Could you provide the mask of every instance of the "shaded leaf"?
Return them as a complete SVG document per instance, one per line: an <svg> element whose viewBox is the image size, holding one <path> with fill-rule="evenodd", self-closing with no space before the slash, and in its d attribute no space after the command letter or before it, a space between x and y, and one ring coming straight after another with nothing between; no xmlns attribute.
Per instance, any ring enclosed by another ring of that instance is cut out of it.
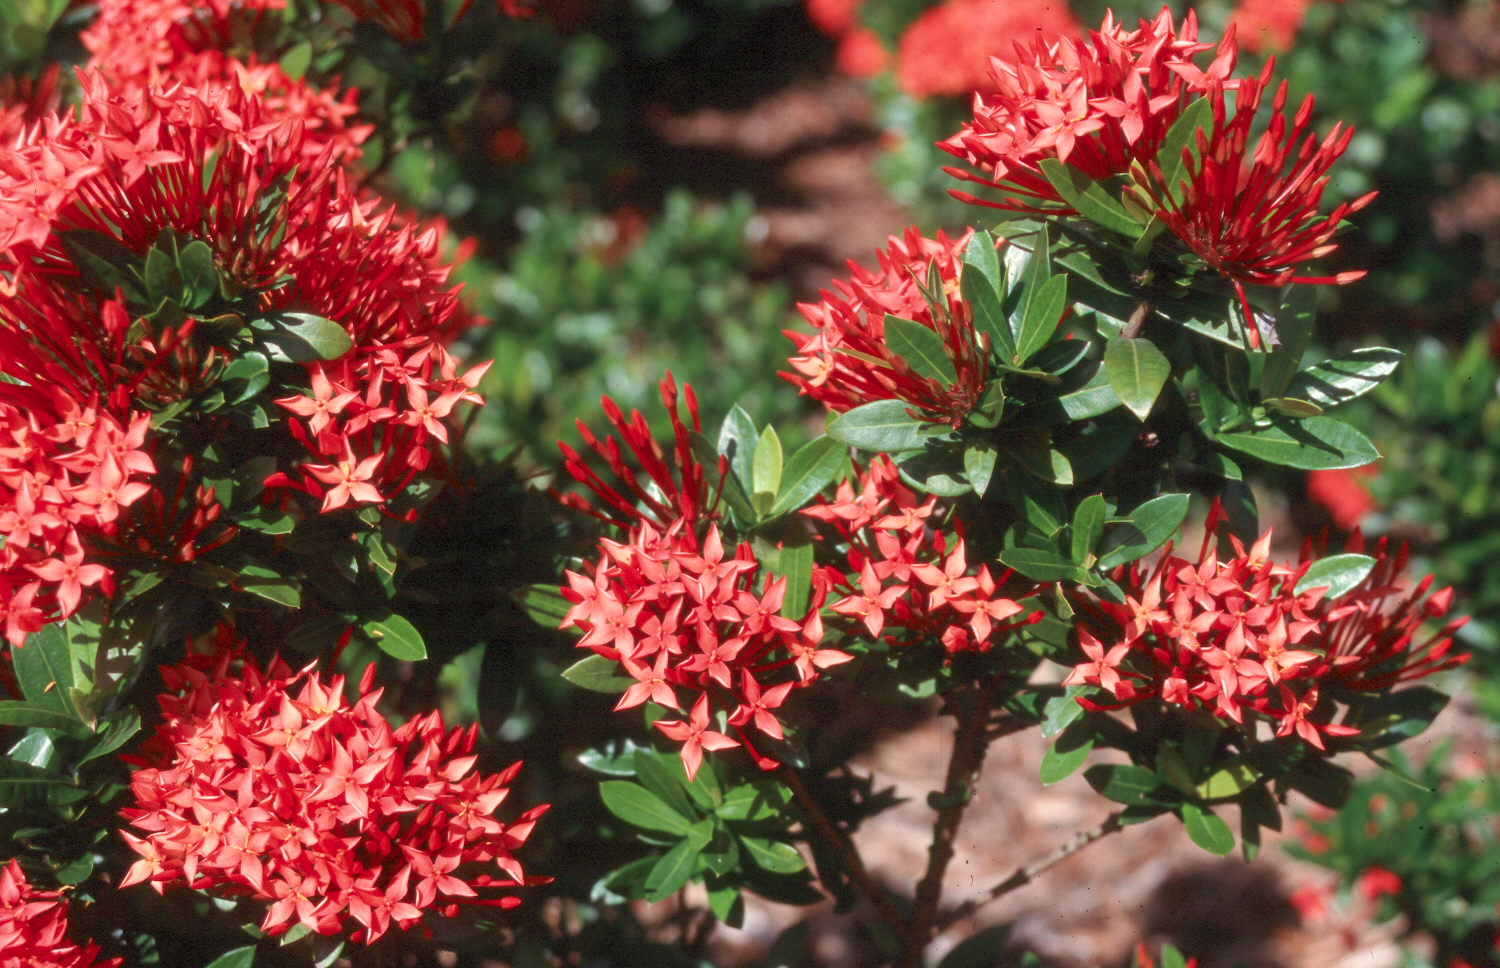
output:
<svg viewBox="0 0 1500 968"><path fill-rule="evenodd" d="M1218 856L1225 856L1233 850L1235 843L1235 838L1228 824L1208 808L1191 802L1182 803L1181 813L1186 831L1190 839L1200 847Z"/></svg>
<svg viewBox="0 0 1500 968"><path fill-rule="evenodd" d="M641 828L658 831L680 837L685 836L690 826L689 820L674 810L657 796L638 784L622 780L608 780L600 784L600 795L607 809L621 819Z"/></svg>
<svg viewBox="0 0 1500 968"><path fill-rule="evenodd" d="M1145 420L1171 373L1171 364L1155 345L1143 337L1131 338L1117 337L1109 342L1104 352L1103 363L1111 387L1120 401L1141 420Z"/></svg>
<svg viewBox="0 0 1500 968"><path fill-rule="evenodd" d="M945 349L942 338L932 329L919 322L888 314L884 318L885 340L890 349L903 359L920 376L950 386L957 382L956 370Z"/></svg>

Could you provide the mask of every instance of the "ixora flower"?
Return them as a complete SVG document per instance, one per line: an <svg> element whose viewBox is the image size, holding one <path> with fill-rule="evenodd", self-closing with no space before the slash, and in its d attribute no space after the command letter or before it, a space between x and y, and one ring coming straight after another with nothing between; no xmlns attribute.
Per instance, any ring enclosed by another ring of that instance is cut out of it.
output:
<svg viewBox="0 0 1500 968"><path fill-rule="evenodd" d="M1075 36L1081 28L1064 3L1041 0L996 3L991 0L950 0L925 10L902 34L897 50L896 75L902 90L915 97L938 95L967 95L987 89L992 81L991 56L1009 54L1017 39L1051 41Z"/></svg>
<svg viewBox="0 0 1500 968"><path fill-rule="evenodd" d="M1108 13L1099 29L1084 39L1036 39L1014 51L994 50L992 82L975 95L973 119L939 147L979 170L944 169L955 177L1007 193L1001 200L986 200L961 191L952 193L963 201L1007 210L1066 214L1072 212L1044 175L1038 163L1049 158L1065 163L1097 181L1120 175L1155 157L1173 123L1201 93L1208 78L1227 79L1237 57L1232 32L1226 35L1208 67L1197 66L1201 55L1214 46L1199 42L1196 16L1190 10L1179 29L1165 7L1158 16L1129 31Z"/></svg>
<svg viewBox="0 0 1500 968"><path fill-rule="evenodd" d="M1277 564L1269 560L1270 531L1248 549L1231 537L1234 556L1221 561L1213 545L1223 513L1216 503L1209 515L1204 543L1196 562L1166 552L1149 569L1136 562L1115 575L1125 593L1125 602L1087 601L1078 639L1087 659L1074 667L1064 683L1098 685L1111 699L1102 701L1079 697L1084 706L1097 710L1155 700L1188 709L1202 709L1239 724L1266 720L1280 737L1294 734L1321 750L1326 736L1354 736L1358 729L1331 721L1337 700L1381 690L1458 665L1469 657L1451 652L1452 635L1466 619L1453 620L1424 638L1420 626L1449 611L1451 588L1430 594L1431 576L1407 589L1402 582L1407 552L1377 544L1370 574L1345 593L1329 599L1326 586L1298 587L1314 563L1306 552L1298 565ZM1348 550L1363 550L1357 537Z"/></svg>
<svg viewBox="0 0 1500 968"><path fill-rule="evenodd" d="M1028 611L1020 602L1035 590L1031 585L1015 590L1009 569L995 576L986 565L969 563L962 535L955 537L936 527L937 497L921 500L900 482L899 472L889 458L881 454L853 479L840 482L833 499L821 499L800 513L833 529L847 550L848 571L827 565L815 572L815 587L843 595L829 606L836 613L858 621L870 635L900 646L928 640L940 641L948 653L990 651L999 636L1016 627L1041 620L1042 611Z"/></svg>
<svg viewBox="0 0 1500 968"><path fill-rule="evenodd" d="M320 677L313 666L295 672L277 659L264 672L250 659L225 651L212 664L196 661L161 670L171 692L159 698L165 718L130 781L136 804L121 813L139 834L121 834L139 857L119 886L147 883L158 892L179 884L227 898L251 898L269 905L260 928L274 937L299 924L324 935L345 934L355 943L371 944L394 926L407 929L432 912L454 917L463 906L512 907L520 903L513 889L544 881L524 874L515 854L547 806L534 807L510 823L495 818L520 764L493 775L475 773L475 727L446 729L438 713L420 716L395 729L375 708L381 691L372 689L373 665L359 686L357 701L347 701L342 676Z"/></svg>
<svg viewBox="0 0 1500 968"><path fill-rule="evenodd" d="M99 960L100 949L93 940L79 946L68 939L67 905L61 891L40 890L30 884L18 861L13 860L0 869L0 968L114 968L122 963L120 958Z"/></svg>
<svg viewBox="0 0 1500 968"><path fill-rule="evenodd" d="M886 249L877 253L879 271L868 270L850 261L851 279L834 281L834 292L823 291L820 303L800 304L798 308L815 330L812 334L784 331L798 349L789 361L795 372L782 375L833 411L842 412L875 400L900 399L912 405L924 419L957 425L977 406L987 384L989 347L986 339L975 332L971 309L958 292L963 254L971 233L952 239L940 231L936 239L924 238L916 228L909 228L902 237L892 236ZM922 375L886 341L887 315L915 322L937 334L955 377L951 382ZM934 273L941 284L941 292L923 292Z"/></svg>

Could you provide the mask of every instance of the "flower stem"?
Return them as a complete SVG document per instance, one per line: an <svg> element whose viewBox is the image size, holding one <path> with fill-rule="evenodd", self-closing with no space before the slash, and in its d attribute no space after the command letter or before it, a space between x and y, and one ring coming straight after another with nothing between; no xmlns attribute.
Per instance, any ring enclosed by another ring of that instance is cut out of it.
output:
<svg viewBox="0 0 1500 968"><path fill-rule="evenodd" d="M935 920L934 931L941 931L970 915L985 905L1027 884L1051 868L1089 845L1123 828L1121 820L1124 811L1115 811L1096 826L1079 832L1051 852L1017 869L1010 875L990 888L983 897L965 902Z"/></svg>
<svg viewBox="0 0 1500 968"><path fill-rule="evenodd" d="M801 808L807 828L827 845L834 853L855 887L875 908L880 917L894 934L900 937L905 921L889 892L872 877L849 838L839 831L807 789L796 771L783 765L776 773L790 790Z"/></svg>

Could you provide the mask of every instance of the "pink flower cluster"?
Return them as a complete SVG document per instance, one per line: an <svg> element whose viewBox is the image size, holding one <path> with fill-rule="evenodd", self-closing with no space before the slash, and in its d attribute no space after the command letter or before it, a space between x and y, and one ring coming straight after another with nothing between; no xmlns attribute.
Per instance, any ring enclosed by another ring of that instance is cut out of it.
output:
<svg viewBox="0 0 1500 968"><path fill-rule="evenodd" d="M921 500L900 482L898 470L884 454L874 459L855 481L843 480L831 500L822 499L800 513L831 526L848 549L848 571L826 565L814 574L819 594L843 594L831 605L832 611L859 621L871 635L901 646L935 638L950 652L988 651L1007 630L1042 619L1042 611L1027 613L1020 601L1036 590L1030 586L1001 595L1000 589L1011 584L1012 572L992 573L986 564L970 564L961 534L955 539L936 526L937 497Z"/></svg>
<svg viewBox="0 0 1500 968"><path fill-rule="evenodd" d="M584 631L578 645L619 663L634 682L620 698L616 709L630 708L649 700L671 709L683 709L682 693L698 695L687 720L661 720L656 725L669 737L683 743L682 758L689 777L696 775L704 751L743 745L766 767L776 762L756 749L747 725L778 741L784 735L774 713L792 689L815 681L820 669L849 660L848 654L817 647L822 637L821 595L815 595L805 615L796 620L782 615L787 579L766 577L746 542L727 557L717 526L711 524L701 544L683 518L662 532L645 523L631 530L627 542L600 540L600 556L590 575L569 571L563 593L573 604L560 626ZM728 713L727 725L736 727L740 741L708 728L715 706Z"/></svg>
<svg viewBox="0 0 1500 968"><path fill-rule="evenodd" d="M299 418L289 423L293 434L309 451L329 458L326 464L302 464L300 481L282 473L273 475L266 485L300 488L321 501L325 513L352 503L380 504L405 488L416 475L430 468L435 456L432 442L449 443L448 427L444 422L459 402L484 403L474 389L491 364L482 364L459 374L456 359L439 345L419 338L408 343L417 347L404 357L400 347L389 346L364 354L346 356L330 364L311 364L311 393L273 401Z"/></svg>
<svg viewBox="0 0 1500 968"><path fill-rule="evenodd" d="M1451 653L1452 634L1465 620L1452 620L1434 634L1420 638L1423 623L1448 612L1453 594L1450 588L1429 595L1431 576L1405 592L1401 585L1406 550L1389 553L1383 541L1375 550L1375 568L1355 588L1331 600L1326 587L1296 588L1313 563L1307 553L1297 566L1269 561L1270 531L1248 549L1231 537L1234 557L1221 561L1213 545L1221 512L1214 506L1198 561L1188 561L1167 552L1149 570L1137 562L1115 576L1125 591L1124 604L1093 600L1084 606L1093 618L1079 625L1080 646L1088 658L1074 667L1064 683L1099 685L1115 702L1079 701L1093 710L1154 700L1189 709L1202 709L1239 724L1256 717L1274 724L1277 736L1297 735L1316 748L1324 748L1324 737L1357 735L1357 728L1330 722L1335 697L1382 689L1461 664L1468 656Z"/></svg>
<svg viewBox="0 0 1500 968"><path fill-rule="evenodd" d="M119 886L146 882L159 892L177 883L225 897L249 897L269 904L260 928L276 936L299 924L324 935L346 932L353 942L371 944L393 926L407 929L432 910L453 917L464 904L511 908L520 902L509 890L529 883L514 855L546 807L534 807L509 824L494 817L520 764L488 777L474 771L476 728L446 730L438 712L415 718L395 730L375 708L381 691L371 691L372 666L352 704L344 697L344 677L321 678L311 666L295 673L278 659L263 672L252 660L225 651L212 665L194 661L161 670L171 693L159 697L165 720L153 740L155 764L137 770L130 781L136 804L121 813L143 835L121 834L139 857Z"/></svg>
<svg viewBox="0 0 1500 968"><path fill-rule="evenodd" d="M821 302L797 307L815 330L811 335L788 330L785 334L796 344L796 354L788 360L796 373L782 374L801 390L839 413L876 400L901 399L918 409L926 420L959 425L982 398L988 376L988 342L975 331L971 309L958 292L963 252L971 233L952 239L940 231L936 239L925 239L916 228L908 228L903 237L890 236L888 247L878 253L879 271L870 271L850 261L851 279L834 281L835 292L823 291ZM886 314L913 320L933 330L940 338L958 379L952 385L920 374L884 339ZM934 308L923 293L933 266L942 282L942 292L933 294L941 302Z"/></svg>
<svg viewBox="0 0 1500 968"><path fill-rule="evenodd" d="M92 940L81 946L67 939L67 906L60 891L38 890L30 884L18 862L13 860L0 869L0 968L112 968L121 964L120 958L99 960L99 946Z"/></svg>

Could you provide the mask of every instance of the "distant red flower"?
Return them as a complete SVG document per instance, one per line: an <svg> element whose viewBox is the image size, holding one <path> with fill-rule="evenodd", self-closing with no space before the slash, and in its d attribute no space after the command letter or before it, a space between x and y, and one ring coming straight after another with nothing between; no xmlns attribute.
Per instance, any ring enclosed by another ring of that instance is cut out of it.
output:
<svg viewBox="0 0 1500 968"><path fill-rule="evenodd" d="M721 486L729 465L726 458L719 457L714 468L704 466L695 450L691 436L702 431L696 397L690 385L683 388L689 424L684 423L679 409L677 385L669 372L660 384L660 395L671 423L673 440L669 456L656 442L647 420L636 410L627 419L613 400L606 396L601 401L605 417L621 437L597 438L580 419L576 424L586 446L603 462L618 482L618 488L599 476L577 450L559 441L568 474L595 494L605 506L597 508L578 494L556 494L563 504L625 529L639 522L651 522L665 530L681 519L691 527L698 521L716 519Z"/></svg>
<svg viewBox="0 0 1500 968"><path fill-rule="evenodd" d="M1363 269L1322 277L1298 276L1298 267L1338 248L1330 241L1343 219L1367 206L1377 193L1373 191L1321 215L1318 209L1332 163L1344 152L1354 132L1337 125L1320 141L1308 131L1314 100L1309 94L1289 124L1284 111L1288 90L1284 80L1277 89L1268 126L1252 144L1251 137L1262 93L1270 82L1274 62L1268 62L1261 76L1239 79L1232 118L1226 103L1226 86L1220 76L1205 78L1205 95L1214 112L1212 128L1198 131L1195 157L1184 149L1188 165L1184 182L1169 186L1154 159L1148 162L1151 178L1145 196L1169 230L1210 267L1233 282L1245 313L1248 339L1252 348L1260 343L1243 284L1282 285L1289 282L1343 284L1364 277Z"/></svg>
<svg viewBox="0 0 1500 968"><path fill-rule="evenodd" d="M177 883L223 897L252 898L268 905L261 929L276 937L299 923L320 934L344 934L357 943L371 944L393 926L407 928L433 912L453 917L464 904L509 908L521 903L511 891L539 880L525 876L514 855L546 807L534 807L509 824L495 818L520 764L489 776L474 772L476 727L447 729L436 712L393 728L374 706L379 696L368 672L352 705L345 697L343 676L322 679L311 667L295 673L278 660L263 672L252 660L225 652L210 667L198 659L161 671L172 692L159 697L165 720L148 747L154 761L133 773L130 786L137 802L121 813L139 834L122 834L139 857L119 886L147 883L159 892Z"/></svg>
<svg viewBox="0 0 1500 968"><path fill-rule="evenodd" d="M1316 748L1324 748L1324 736L1349 736L1359 731L1330 721L1334 700L1352 693L1381 690L1461 664L1468 656L1451 652L1451 635L1465 620L1451 621L1435 634L1418 639L1421 625L1448 612L1452 597L1451 588L1429 595L1430 576L1403 595L1400 583L1406 560L1405 548L1389 553L1384 542L1374 548L1375 568L1358 586L1332 600L1324 588L1296 589L1314 560L1307 556L1294 566L1269 561L1270 532L1248 549L1231 537L1235 555L1221 562L1213 544L1222 516L1217 505L1209 516L1204 544L1196 563L1165 552L1150 569L1137 562L1116 572L1115 579L1125 591L1125 603L1087 600L1078 638L1089 660L1076 665L1064 683L1098 685L1115 701L1104 704L1080 697L1088 708L1107 708L1155 700L1241 722L1248 716L1268 719L1282 737L1294 733ZM1349 550L1362 550L1357 539Z"/></svg>
<svg viewBox="0 0 1500 968"><path fill-rule="evenodd" d="M990 89L994 81L990 58L1011 56L1016 48L1036 43L1047 44L1076 37L1082 30L1062 0L950 0L927 9L908 26L899 41L895 73L902 90L915 97L938 95L966 95Z"/></svg>
<svg viewBox="0 0 1500 968"><path fill-rule="evenodd" d="M1378 462L1357 469L1317 470L1309 472L1306 485L1308 498L1326 509L1335 526L1347 533L1359 527L1366 514L1379 508L1369 490L1361 481L1369 479L1377 472Z"/></svg>
<svg viewBox="0 0 1500 968"><path fill-rule="evenodd" d="M982 398L988 376L988 340L976 332L970 307L959 294L962 255L970 234L953 239L940 232L935 240L925 238L913 227L900 237L892 236L886 249L877 253L880 269L872 272L850 261L851 279L834 281L834 292L823 291L820 303L801 304L798 308L815 330L813 334L785 331L798 350L789 361L796 372L782 375L834 411L842 412L875 400L896 399L907 401L926 420L957 425L965 419ZM951 384L922 375L885 342L885 317L889 314L916 321L937 333L958 380ZM922 293L934 266L942 285L935 308Z"/></svg>
<svg viewBox="0 0 1500 968"><path fill-rule="evenodd" d="M944 169L956 177L1007 193L1000 199L982 199L961 191L952 193L966 202L1022 212L1071 212L1037 166L1043 159L1057 159L1098 181L1122 174L1155 157L1169 129L1190 102L1200 96L1208 78L1226 79L1233 68L1236 54L1232 31L1223 39L1212 62L1205 69L1198 66L1199 55L1214 46L1199 42L1196 16L1190 11L1179 29L1166 9L1131 32L1116 23L1111 13L1087 39L1034 39L1014 53L1009 48L993 50L993 78L975 98L973 121L938 146L977 169L978 174L955 168Z"/></svg>
<svg viewBox="0 0 1500 968"><path fill-rule="evenodd" d="M806 11L809 21L826 35L837 38L842 37L854 30L859 25L858 12L863 0L806 0Z"/></svg>
<svg viewBox="0 0 1500 968"><path fill-rule="evenodd" d="M1238 0L1231 17L1242 47L1253 53L1284 51L1291 48L1301 25L1314 0Z"/></svg>
<svg viewBox="0 0 1500 968"><path fill-rule="evenodd" d="M1397 874L1383 867L1373 866L1364 870L1357 879L1356 888L1360 895L1368 901L1377 901L1383 896L1399 894L1403 887L1401 879Z"/></svg>
<svg viewBox="0 0 1500 968"><path fill-rule="evenodd" d="M80 946L68 939L67 904L61 891L36 890L29 882L18 861L12 860L0 869L0 968L112 968L121 964L121 958L99 960L100 947L91 940Z"/></svg>
<svg viewBox="0 0 1500 968"><path fill-rule="evenodd" d="M889 67L890 53L877 35L869 29L859 28L850 31L841 37L835 53L835 63L839 70L850 77L867 78L876 76Z"/></svg>

